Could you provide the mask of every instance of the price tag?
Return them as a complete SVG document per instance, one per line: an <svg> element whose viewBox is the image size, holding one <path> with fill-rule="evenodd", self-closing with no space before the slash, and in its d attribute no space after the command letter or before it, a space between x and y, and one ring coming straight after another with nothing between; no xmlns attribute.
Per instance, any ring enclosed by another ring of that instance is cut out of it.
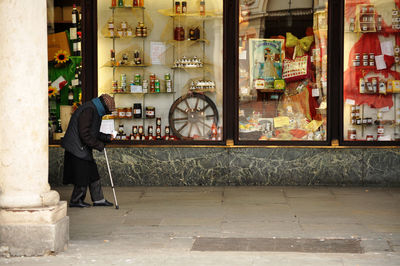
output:
<svg viewBox="0 0 400 266"><path fill-rule="evenodd" d="M312 97L319 97L320 95L320 91L317 87L316 89L312 89Z"/></svg>
<svg viewBox="0 0 400 266"><path fill-rule="evenodd" d="M247 52L248 51L244 50L243 51L239 53L239 59L242 60L246 60L247 58Z"/></svg>
<svg viewBox="0 0 400 266"><path fill-rule="evenodd" d="M74 79L72 80L71 81L71 85L74 86L78 86L79 84L79 79Z"/></svg>
<svg viewBox="0 0 400 266"><path fill-rule="evenodd" d="M351 99L346 99L346 103L351 105L355 105L355 100Z"/></svg>

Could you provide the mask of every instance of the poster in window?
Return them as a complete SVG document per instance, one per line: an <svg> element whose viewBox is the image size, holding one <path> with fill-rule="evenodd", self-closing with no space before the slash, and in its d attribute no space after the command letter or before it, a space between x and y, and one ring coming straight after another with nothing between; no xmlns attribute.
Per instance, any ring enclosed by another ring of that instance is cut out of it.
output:
<svg viewBox="0 0 400 266"><path fill-rule="evenodd" d="M250 75L251 87L254 89L274 89L274 81L277 80L282 79L282 68L284 56L284 39L259 39L255 38L253 39L249 39Z"/></svg>

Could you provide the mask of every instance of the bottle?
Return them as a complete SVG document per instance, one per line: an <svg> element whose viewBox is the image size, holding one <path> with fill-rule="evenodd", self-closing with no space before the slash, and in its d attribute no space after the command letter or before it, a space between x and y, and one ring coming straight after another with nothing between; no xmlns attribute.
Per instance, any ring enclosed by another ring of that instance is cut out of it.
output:
<svg viewBox="0 0 400 266"><path fill-rule="evenodd" d="M63 131L61 125L61 119L58 119L58 123L56 129L56 131L54 132L58 133L62 133Z"/></svg>
<svg viewBox="0 0 400 266"><path fill-rule="evenodd" d="M82 19L82 13L83 12L79 11L78 23L77 27L77 31L80 32L82 31L82 23L81 25Z"/></svg>
<svg viewBox="0 0 400 266"><path fill-rule="evenodd" d="M139 0L139 5L140 7L144 7L144 0Z"/></svg>
<svg viewBox="0 0 400 266"><path fill-rule="evenodd" d="M181 3L182 7L181 8L182 10L182 14L187 13L187 2L186 1L182 1L182 5Z"/></svg>
<svg viewBox="0 0 400 266"><path fill-rule="evenodd" d="M218 130L217 132L217 127L215 123L213 123L211 127L211 140L217 140Z"/></svg>
<svg viewBox="0 0 400 266"><path fill-rule="evenodd" d="M110 59L111 57L111 62L114 63L115 63L115 51L112 49L111 48L110 55L111 53Z"/></svg>
<svg viewBox="0 0 400 266"><path fill-rule="evenodd" d="M205 15L205 0L201 0L200 3L200 15L203 16Z"/></svg>
<svg viewBox="0 0 400 266"><path fill-rule="evenodd" d="M176 14L180 14L181 13L181 9L180 2L179 1L175 1L175 12Z"/></svg>
<svg viewBox="0 0 400 266"><path fill-rule="evenodd" d="M124 1L122 0L118 0L118 7L124 7Z"/></svg>
<svg viewBox="0 0 400 266"><path fill-rule="evenodd" d="M74 101L74 92L72 88L72 86L69 87L68 96L68 105L73 105Z"/></svg>
<svg viewBox="0 0 400 266"><path fill-rule="evenodd" d="M82 33L80 32L78 32L78 38L76 42L77 44L77 52L76 56L81 56L81 52L82 50L81 46L82 38L81 40Z"/></svg>
<svg viewBox="0 0 400 266"><path fill-rule="evenodd" d="M74 27L78 27L77 26L79 19L79 13L76 7L76 4L73 4L72 15L72 23Z"/></svg>
<svg viewBox="0 0 400 266"><path fill-rule="evenodd" d="M73 46L77 38L78 24L78 11L75 4L73 4L72 15L72 27L70 29L70 39L73 43Z"/></svg>
<svg viewBox="0 0 400 266"><path fill-rule="evenodd" d="M117 1L115 0L111 0L111 7L116 7L117 5Z"/></svg>
<svg viewBox="0 0 400 266"><path fill-rule="evenodd" d="M78 38L77 38L73 40L72 39L73 53L72 51L73 56L77 56L78 54Z"/></svg>

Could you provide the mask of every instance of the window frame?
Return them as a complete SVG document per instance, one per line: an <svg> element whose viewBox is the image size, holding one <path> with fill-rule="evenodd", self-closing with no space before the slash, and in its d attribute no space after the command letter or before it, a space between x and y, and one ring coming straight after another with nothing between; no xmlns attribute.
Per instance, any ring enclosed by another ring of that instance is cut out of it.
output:
<svg viewBox="0 0 400 266"><path fill-rule="evenodd" d="M223 146L227 145L248 146L264 146L283 147L288 146L325 147L329 146L370 147L391 147L400 146L400 141L344 141L343 100L343 66L344 24L345 0L328 0L328 66L327 133L327 139L322 141L271 141L239 140L239 85L238 81L239 63L238 49L239 33L239 0L223 0L223 63L223 139L219 141L136 141L132 140L114 141L110 146L138 146L143 147L150 146ZM98 92L97 35L97 0L91 1L82 1L83 22L82 26L85 34L83 34L82 57L83 74L82 79L83 86L82 101L86 102L97 96Z"/></svg>

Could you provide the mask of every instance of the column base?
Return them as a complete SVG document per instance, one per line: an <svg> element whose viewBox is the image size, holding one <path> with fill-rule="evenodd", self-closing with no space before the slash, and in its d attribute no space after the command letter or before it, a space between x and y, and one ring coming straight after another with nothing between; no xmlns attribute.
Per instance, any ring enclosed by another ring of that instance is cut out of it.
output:
<svg viewBox="0 0 400 266"><path fill-rule="evenodd" d="M0 212L0 256L38 256L64 251L67 247L69 239L69 218L66 214L67 208L67 204L64 200L54 206L41 208L23 208L1 209Z"/></svg>

